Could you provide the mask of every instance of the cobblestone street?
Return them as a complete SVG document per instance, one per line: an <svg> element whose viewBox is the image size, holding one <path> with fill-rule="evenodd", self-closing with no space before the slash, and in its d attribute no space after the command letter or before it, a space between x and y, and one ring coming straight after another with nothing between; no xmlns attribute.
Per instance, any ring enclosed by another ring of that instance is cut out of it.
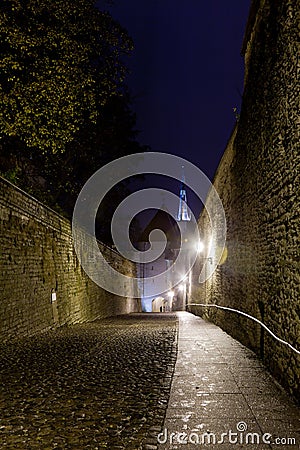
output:
<svg viewBox="0 0 300 450"><path fill-rule="evenodd" d="M266 371L259 359L251 352L216 326L188 313L181 312L176 314L135 314L57 329L3 345L1 352L1 394L0 449L37 449L41 450L64 449L124 449L135 450L212 448L219 449L299 448L299 408ZM230 442L228 434L220 444L221 434L230 431L238 434L238 443ZM269 443L257 442L264 434ZM250 433L250 442L246 442L246 431ZM205 442L195 441L205 434ZM275 439L279 437L281 441L275 445Z"/></svg>
<svg viewBox="0 0 300 450"><path fill-rule="evenodd" d="M2 346L0 359L1 383L0 448L49 450L54 449L141 449L152 427L161 427L165 415L172 375L176 357L176 315L163 316L142 315L130 315L112 319L58 329Z"/></svg>

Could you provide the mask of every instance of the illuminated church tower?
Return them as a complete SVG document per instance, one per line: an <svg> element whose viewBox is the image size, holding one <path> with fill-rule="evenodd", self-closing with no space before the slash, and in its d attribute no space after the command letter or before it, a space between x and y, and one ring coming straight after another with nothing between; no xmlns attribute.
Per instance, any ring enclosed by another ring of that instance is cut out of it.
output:
<svg viewBox="0 0 300 450"><path fill-rule="evenodd" d="M191 221L191 215L187 207L187 197L185 185L184 166L182 166L182 176L180 192L179 204L177 217L177 221Z"/></svg>

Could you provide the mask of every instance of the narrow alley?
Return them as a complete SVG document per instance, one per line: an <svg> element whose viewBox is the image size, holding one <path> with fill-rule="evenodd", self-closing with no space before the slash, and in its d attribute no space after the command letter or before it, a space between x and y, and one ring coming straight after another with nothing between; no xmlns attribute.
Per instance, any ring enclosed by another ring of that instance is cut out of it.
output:
<svg viewBox="0 0 300 450"><path fill-rule="evenodd" d="M299 0L128 1L108 0L2 0L0 7L1 35L0 198L0 450L263 450L300 449L300 277Z"/></svg>

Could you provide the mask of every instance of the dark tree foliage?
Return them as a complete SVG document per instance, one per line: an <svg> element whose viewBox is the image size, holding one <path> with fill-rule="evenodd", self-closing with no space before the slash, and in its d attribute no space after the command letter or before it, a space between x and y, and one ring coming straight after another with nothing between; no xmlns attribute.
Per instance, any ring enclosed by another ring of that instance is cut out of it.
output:
<svg viewBox="0 0 300 450"><path fill-rule="evenodd" d="M127 154L148 150L138 144L135 128L136 119L130 108L130 100L124 81L126 70L121 57L132 50L133 44L126 31L106 12L100 11L92 0L2 0L0 8L0 47L1 51L0 74L1 78L0 95L1 106L0 123L0 170L3 175L49 205L70 217L79 191L90 176L98 169L109 161ZM109 241L108 223L118 202L129 192L125 182L114 189L110 197L105 200L101 206L97 227L100 238Z"/></svg>
<svg viewBox="0 0 300 450"><path fill-rule="evenodd" d="M104 105L111 96L117 93L123 81L126 70L119 55L132 49L132 43L126 32L106 13L100 12L91 0L2 0L0 22L1 68L1 96L2 112L0 132L2 138L15 137L30 148L37 148L41 153L62 151L87 120L95 122L97 118L99 105Z"/></svg>

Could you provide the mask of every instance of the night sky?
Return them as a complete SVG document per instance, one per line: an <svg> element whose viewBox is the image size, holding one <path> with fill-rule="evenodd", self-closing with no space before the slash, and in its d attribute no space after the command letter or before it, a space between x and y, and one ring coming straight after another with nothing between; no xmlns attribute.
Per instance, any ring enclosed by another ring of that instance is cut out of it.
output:
<svg viewBox="0 0 300 450"><path fill-rule="evenodd" d="M133 108L137 115L137 127L140 132L139 141L151 147L153 151L160 151L182 156L198 166L212 180L235 122L234 107L240 109L243 86L244 63L241 51L243 37L250 6L250 0L188 0L184 1L172 0L115 0L115 4L109 10L113 17L125 27L134 41L135 49L131 57L126 60L131 72L126 81L134 99Z"/></svg>

